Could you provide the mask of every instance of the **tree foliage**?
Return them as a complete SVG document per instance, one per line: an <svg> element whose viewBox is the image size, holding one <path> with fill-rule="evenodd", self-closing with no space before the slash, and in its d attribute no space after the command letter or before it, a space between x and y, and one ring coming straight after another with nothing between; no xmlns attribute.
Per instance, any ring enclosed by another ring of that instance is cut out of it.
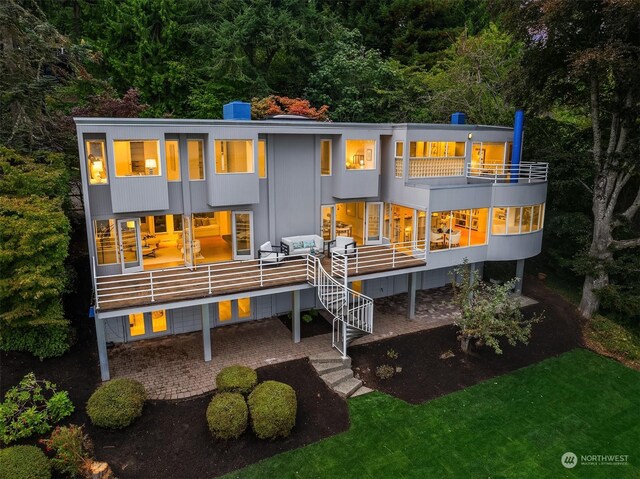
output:
<svg viewBox="0 0 640 479"><path fill-rule="evenodd" d="M40 152L32 157L21 155L0 146L0 186L2 193L0 200L0 268L3 272L0 282L0 348L6 350L26 350L40 357L47 357L62 354L68 347L68 326L64 316L61 300L66 284L65 260L68 254L70 228L69 221L63 210L63 205L68 195L68 175L61 155Z"/></svg>
<svg viewBox="0 0 640 479"><path fill-rule="evenodd" d="M469 341L475 341L476 345L486 345L490 347L498 354L502 354L500 339L505 338L510 345L516 345L519 341L527 345L531 334L532 325L542 320L543 316L534 316L526 320L521 311L520 301L511 294L517 280L513 279L503 284L493 284L482 282L476 269L472 270L466 261L455 269L452 283L453 289L453 301L461 309L461 316L455 323L460 329L460 338L463 351L468 352Z"/></svg>
<svg viewBox="0 0 640 479"><path fill-rule="evenodd" d="M312 119L320 121L324 121L328 119L328 106L324 105L319 108L312 107L308 100L297 98L291 98L272 95L264 98L253 98L251 103L252 119L264 119L274 115L288 114L299 115Z"/></svg>

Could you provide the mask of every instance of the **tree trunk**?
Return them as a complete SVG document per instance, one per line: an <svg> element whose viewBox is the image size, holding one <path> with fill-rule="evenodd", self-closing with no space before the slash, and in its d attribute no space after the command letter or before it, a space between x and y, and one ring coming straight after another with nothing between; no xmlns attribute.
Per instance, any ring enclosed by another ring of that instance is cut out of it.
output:
<svg viewBox="0 0 640 479"><path fill-rule="evenodd" d="M465 335L461 335L460 339L461 343L461 347L462 351L466 354L469 354L469 349L471 337Z"/></svg>

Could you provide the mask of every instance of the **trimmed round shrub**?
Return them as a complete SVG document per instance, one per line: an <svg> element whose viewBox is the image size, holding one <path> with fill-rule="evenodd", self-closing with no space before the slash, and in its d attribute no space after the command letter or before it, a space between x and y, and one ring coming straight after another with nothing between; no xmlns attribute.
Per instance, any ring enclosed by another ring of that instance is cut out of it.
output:
<svg viewBox="0 0 640 479"><path fill-rule="evenodd" d="M42 451L37 446L19 445L0 450L0 477L3 479L51 479L51 465L48 459Z"/></svg>
<svg viewBox="0 0 640 479"><path fill-rule="evenodd" d="M207 422L211 432L216 439L228 439L237 438L246 430L248 423L248 408L244 396L238 393L223 392L215 395L209 404L206 413Z"/></svg>
<svg viewBox="0 0 640 479"><path fill-rule="evenodd" d="M101 427L115 429L120 429L129 425L137 418L141 416L146 397L146 392L144 386L137 381L127 378L120 378L108 382L100 387L92 394L87 403L87 413L94 425Z"/></svg>
<svg viewBox="0 0 640 479"><path fill-rule="evenodd" d="M235 365L224 368L220 371L216 377L216 386L219 392L234 392L246 395L250 393L255 387L257 383L257 373L252 369L248 367L239 365Z"/></svg>
<svg viewBox="0 0 640 479"><path fill-rule="evenodd" d="M277 381L265 381L256 387L249 396L248 403L252 427L256 435L262 439L273 439L277 437L287 437L290 433L295 424L297 409L297 400L295 391L291 386Z"/></svg>

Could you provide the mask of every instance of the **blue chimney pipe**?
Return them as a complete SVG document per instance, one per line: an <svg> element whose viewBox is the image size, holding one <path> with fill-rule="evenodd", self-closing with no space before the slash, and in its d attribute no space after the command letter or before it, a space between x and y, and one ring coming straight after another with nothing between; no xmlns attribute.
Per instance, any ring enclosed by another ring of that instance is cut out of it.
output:
<svg viewBox="0 0 640 479"><path fill-rule="evenodd" d="M522 155L522 147L524 128L524 110L518 110L515 112L513 138L513 143L511 161L511 183L518 183L518 178L513 175L518 171Z"/></svg>

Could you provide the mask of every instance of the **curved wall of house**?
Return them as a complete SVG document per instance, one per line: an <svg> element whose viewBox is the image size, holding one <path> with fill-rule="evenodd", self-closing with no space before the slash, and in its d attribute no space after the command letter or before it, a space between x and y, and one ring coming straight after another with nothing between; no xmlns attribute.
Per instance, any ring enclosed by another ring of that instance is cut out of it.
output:
<svg viewBox="0 0 640 479"><path fill-rule="evenodd" d="M541 230L531 233L508 235L490 235L486 260L516 260L529 258L538 255L541 249L543 230Z"/></svg>

